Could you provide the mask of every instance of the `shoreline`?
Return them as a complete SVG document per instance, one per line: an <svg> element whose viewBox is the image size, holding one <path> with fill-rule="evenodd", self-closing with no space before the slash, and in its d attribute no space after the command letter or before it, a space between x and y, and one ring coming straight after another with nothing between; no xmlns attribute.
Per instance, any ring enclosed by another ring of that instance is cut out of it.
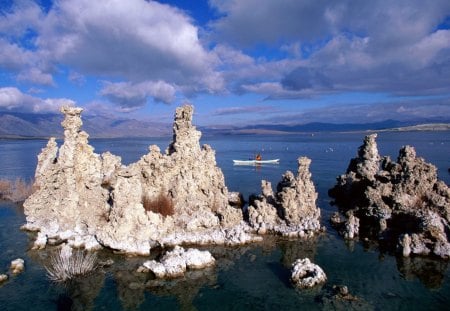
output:
<svg viewBox="0 0 450 311"><path fill-rule="evenodd" d="M335 134L356 134L360 133L363 134L381 132L441 132L450 131L450 124L445 124L444 127L424 128L415 126L384 129L372 129L348 131L304 131L294 132L282 131L248 130L216 133L212 133L207 130L203 133L202 137L238 136L261 136L268 135L266 136L287 135L285 136L294 135L314 135L323 133L328 134L334 133ZM171 134L156 136L95 136L89 137L90 140L105 139L123 139L127 138L132 139L161 138L171 138ZM51 137L54 137L58 140L63 140L62 136L0 136L0 140L47 140Z"/></svg>

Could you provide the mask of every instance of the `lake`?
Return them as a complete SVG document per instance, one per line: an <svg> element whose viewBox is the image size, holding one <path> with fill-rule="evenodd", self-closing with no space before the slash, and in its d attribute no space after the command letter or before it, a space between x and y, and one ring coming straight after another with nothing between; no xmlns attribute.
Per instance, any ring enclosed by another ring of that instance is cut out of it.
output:
<svg viewBox="0 0 450 311"><path fill-rule="evenodd" d="M331 203L326 191L334 185L337 176L345 172L350 159L355 156L365 134L361 133L313 133L315 134L221 136L203 137L200 142L210 144L216 151L216 162L223 172L229 190L242 192L246 199L251 193L259 193L262 178L271 181L274 188L286 169L296 172L298 156L306 156L312 159L311 172L319 196L317 204L322 210L322 222L327 228L327 232L310 241L269 238L260 243L238 247L207 247L217 259L217 267L208 270L191 272L181 279L155 282L147 275L134 272L148 257L128 257L105 251L99 253L99 259L114 259L113 266L100 269L88 277L64 286L52 283L47 279L45 267L52 250L36 251L30 249L30 236L19 229L25 221L21 207L5 202L0 202L0 273L6 273L11 260L20 257L25 259L26 271L0 286L0 310L243 310L319 310L348 309L346 305L334 304L329 298L332 285L347 285L351 294L360 298L353 306L358 310L445 310L450 304L450 274L447 261L419 257L403 258L380 252L375 242L345 241L329 226L329 217L336 209ZM416 148L417 155L437 166L440 179L450 185L450 132L380 132L377 141L380 155L389 155L395 160L401 146L408 144ZM37 155L46 144L45 140L0 140L0 178L32 178L37 162ZM172 138L90 139L97 153L109 151L122 157L122 162L126 164L136 161L146 153L150 144L156 144L164 151ZM289 271L292 262L306 256L323 268L329 280L323 287L304 291L294 289L289 283ZM256 153L261 153L264 159L280 158L279 165L247 166L234 166L231 160L253 158Z"/></svg>

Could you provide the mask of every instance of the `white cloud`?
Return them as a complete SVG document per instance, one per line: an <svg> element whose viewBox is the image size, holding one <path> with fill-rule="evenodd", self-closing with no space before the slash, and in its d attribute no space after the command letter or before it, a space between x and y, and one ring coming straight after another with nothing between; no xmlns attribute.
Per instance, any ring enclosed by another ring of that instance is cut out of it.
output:
<svg viewBox="0 0 450 311"><path fill-rule="evenodd" d="M176 91L175 87L163 81L146 81L135 84L128 82L122 82L116 83L106 82L100 93L112 102L120 107L124 111L129 111L134 110L143 106L147 103L149 97L153 97L157 101L169 104L174 100Z"/></svg>
<svg viewBox="0 0 450 311"><path fill-rule="evenodd" d="M210 27L217 33L217 37L233 44L246 47L261 43L270 43L277 44L297 38L313 39L313 38L327 34L329 27L329 22L325 18L323 10L331 2L324 0L309 1L287 0L276 1L268 0L231 0L227 1L217 0L212 0L209 4L221 13L222 17L210 23Z"/></svg>
<svg viewBox="0 0 450 311"><path fill-rule="evenodd" d="M23 70L17 75L17 79L20 81L25 81L37 84L42 85L54 86L55 84L53 80L53 76L49 73L43 72L41 69L37 68L31 68Z"/></svg>
<svg viewBox="0 0 450 311"><path fill-rule="evenodd" d="M21 0L20 5L13 6L10 13L0 19L0 66L14 72L19 80L48 85L54 84L52 76L60 65L67 66L79 74L100 76L106 79L118 79L131 81L135 84L144 81L162 81L185 92L217 92L223 89L224 83L220 73L215 71L214 67L218 60L215 55L203 47L198 36L198 30L187 15L178 9L154 1L136 0L121 1L117 0L67 0L55 1L47 14L31 1ZM32 47L26 46L25 41L29 29L33 30ZM167 97L155 99L167 101Z"/></svg>
<svg viewBox="0 0 450 311"><path fill-rule="evenodd" d="M340 1L262 0L209 0L210 5L220 14L203 29L198 29L191 18L179 9L153 1L137 0L56 0L46 13L34 1L16 0L14 5L0 16L0 66L28 88L32 85L57 86L55 75L69 71L68 81L83 83L85 76L111 81L104 85L100 93L124 111L138 109L153 99L158 102L171 103L178 94L189 96L199 93L256 92L270 98L301 98L336 92L377 92L413 95L450 93L450 29L438 29L438 25L450 14L450 0L438 0L428 3L421 0L375 1L344 0ZM265 58L261 48L267 48L273 55ZM199 33L206 35L200 39Z"/></svg>
<svg viewBox="0 0 450 311"><path fill-rule="evenodd" d="M221 17L210 23L214 38L223 45L227 43L235 48L250 50L261 45L287 53L289 58L284 57L274 61L254 62L232 73L228 72L223 73L227 80L239 85L236 90L266 92L269 98L304 96L304 93L322 93L355 91L378 92L397 94L423 95L450 92L450 47L449 30L443 29L439 30L438 26L446 17L450 16L450 1L440 0L429 3L417 0L389 1L378 0L369 2L350 0L339 1L243 0L232 0L228 1L214 0L209 3L221 13Z"/></svg>
<svg viewBox="0 0 450 311"><path fill-rule="evenodd" d="M28 60L32 55L32 53L25 51L16 44L10 43L6 40L0 37L0 66L9 70L18 71L24 67L28 65Z"/></svg>
<svg viewBox="0 0 450 311"><path fill-rule="evenodd" d="M204 49L198 38L198 30L184 13L172 7L152 1L136 0L121 1L117 0L105 1L78 0L57 2L47 17L38 41L39 48L47 51L60 62L72 65L80 72L106 76L117 76L135 81L152 80L162 80L168 83L202 88L208 91L222 88L213 70L214 56ZM212 84L207 80L211 76L219 85Z"/></svg>
<svg viewBox="0 0 450 311"><path fill-rule="evenodd" d="M73 71L71 71L68 76L69 81L70 81L76 85L81 86L85 84L86 83L86 79L85 76L77 72Z"/></svg>
<svg viewBox="0 0 450 311"><path fill-rule="evenodd" d="M2 11L2 18L0 18L0 32L13 36L19 37L24 35L28 30L38 27L43 17L43 14L39 6L35 2L24 0L20 0L13 2L11 9L7 11Z"/></svg>
<svg viewBox="0 0 450 311"><path fill-rule="evenodd" d="M61 106L69 105L70 106L74 106L75 102L72 100L64 98L51 98L43 99L36 97L23 93L18 89L14 87L4 87L0 89L0 108L12 111L16 111L43 112L57 112Z"/></svg>

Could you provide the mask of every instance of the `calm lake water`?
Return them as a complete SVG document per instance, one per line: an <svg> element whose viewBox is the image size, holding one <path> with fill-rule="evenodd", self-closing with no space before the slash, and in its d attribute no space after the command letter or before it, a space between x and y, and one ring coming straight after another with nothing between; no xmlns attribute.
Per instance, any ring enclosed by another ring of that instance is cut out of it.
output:
<svg viewBox="0 0 450 311"><path fill-rule="evenodd" d="M222 169L229 190L242 192L246 198L250 193L259 193L262 178L271 181L274 188L286 170L296 171L298 156L309 156L312 160L311 169L312 177L319 195L318 204L322 211L322 222L329 230L312 241L287 240L271 238L262 243L232 248L218 247L208 248L217 259L217 266L213 269L188 273L185 278L154 283L148 275L135 273L136 268L148 258L119 256L106 251L99 253L101 259L112 258L115 263L111 267L100 269L92 275L66 286L56 285L47 280L45 266L52 250L30 251L30 237L19 229L25 221L21 208L5 202L0 203L0 273L6 273L11 260L20 257L25 259L26 271L0 286L0 310L250 310L319 310L348 309L346 305L334 305L329 303L330 288L335 284L346 284L352 294L360 298L355 307L359 310L445 310L450 304L450 274L447 261L414 257L405 259L379 252L376 244L357 242L345 242L329 225L328 218L335 211L326 192L334 185L336 176L343 173L363 140L364 134L315 133L315 135L251 136L202 137L202 143L210 144L216 151L217 164ZM401 146L408 144L416 148L417 154L438 167L439 178L450 184L450 132L409 132L389 133L378 134L378 147L381 155L389 155L395 159ZM32 178L37 162L37 155L46 144L44 140L0 140L0 178ZM146 153L150 144L156 144L164 151L171 138L150 138L146 139L94 139L90 141L97 153L109 151L122 157L122 162L126 164L136 161ZM324 287L305 291L296 290L289 283L289 268L294 259L308 257L323 268L329 279ZM247 166L233 166L232 160L252 157L260 152L264 159L280 158L280 164L257 167Z"/></svg>

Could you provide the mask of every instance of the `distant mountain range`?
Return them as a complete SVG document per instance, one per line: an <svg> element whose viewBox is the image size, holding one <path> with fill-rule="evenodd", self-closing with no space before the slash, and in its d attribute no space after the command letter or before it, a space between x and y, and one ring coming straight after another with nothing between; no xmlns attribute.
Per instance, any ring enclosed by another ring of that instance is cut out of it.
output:
<svg viewBox="0 0 450 311"><path fill-rule="evenodd" d="M411 131L418 130L450 130L450 119L448 120L428 120L406 121L387 120L379 122L369 123L345 123L341 124L314 122L305 124L288 125L280 124L263 124L241 127L226 128L228 127L215 128L207 127L202 129L209 134L265 134L298 133L329 132L340 132L375 131L398 131L407 130Z"/></svg>
<svg viewBox="0 0 450 311"><path fill-rule="evenodd" d="M450 130L450 119L446 120L436 120L399 121L393 120L371 123L347 123L343 124L323 123L316 122L312 123L291 125L277 124L263 124L240 127L225 126L217 127L206 126L198 128L206 135L228 135L251 134L274 134L308 132L346 132L374 130L378 131L389 130ZM158 123L133 119L119 119L111 117L83 115L83 129L93 138L134 137L152 137L169 136L172 132L172 124ZM41 114L6 112L0 112L0 138L23 138L48 137L52 136L63 137L63 130L61 126L62 114Z"/></svg>
<svg viewBox="0 0 450 311"><path fill-rule="evenodd" d="M172 131L172 124L157 123L132 119L120 119L108 117L83 115L83 124L82 129L88 133L93 138L134 137L157 137L170 135ZM63 137L63 129L61 125L63 118L62 114L36 114L28 113L0 112L0 137L7 138L47 137Z"/></svg>

